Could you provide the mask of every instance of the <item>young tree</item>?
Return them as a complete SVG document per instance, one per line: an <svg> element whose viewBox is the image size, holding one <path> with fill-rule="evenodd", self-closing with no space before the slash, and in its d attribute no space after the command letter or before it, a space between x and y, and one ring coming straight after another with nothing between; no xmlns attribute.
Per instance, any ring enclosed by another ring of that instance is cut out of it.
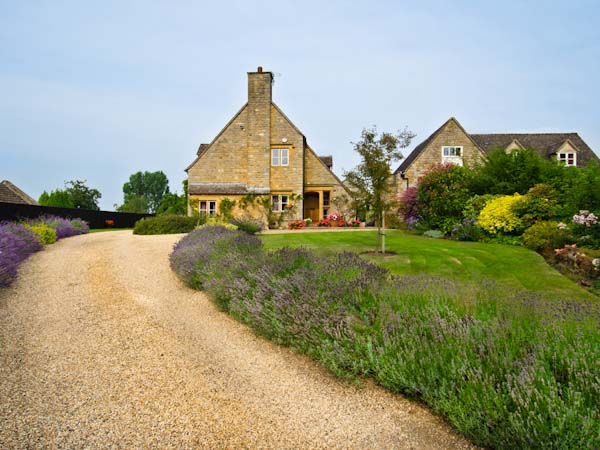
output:
<svg viewBox="0 0 600 450"><path fill-rule="evenodd" d="M169 192L168 184L168 180L166 176L162 171L150 172L139 172L131 175L128 182L123 185L124 199L124 205L133 202L137 204L142 204L137 200L133 200L134 197L144 197L147 202L147 210L152 213L156 212L164 195Z"/></svg>
<svg viewBox="0 0 600 450"><path fill-rule="evenodd" d="M148 203L147 199L143 196L129 196L123 205L117 207L117 211L121 212L138 213L148 213Z"/></svg>
<svg viewBox="0 0 600 450"><path fill-rule="evenodd" d="M398 161L402 158L401 149L409 146L415 134L405 129L395 134L384 132L378 134L376 127L362 129L361 139L358 143L353 143L355 151L360 155L361 163L353 170L345 173L346 181L354 195L357 203L370 206L378 227L377 242L377 250L385 254L385 236L380 230L385 227L384 221L385 213L389 211L393 203L390 199L390 193L392 173L391 164Z"/></svg>

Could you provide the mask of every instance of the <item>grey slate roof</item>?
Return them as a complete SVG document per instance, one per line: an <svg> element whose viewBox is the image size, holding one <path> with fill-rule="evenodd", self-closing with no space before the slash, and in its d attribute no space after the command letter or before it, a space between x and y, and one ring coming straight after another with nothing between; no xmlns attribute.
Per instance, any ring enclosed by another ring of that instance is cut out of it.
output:
<svg viewBox="0 0 600 450"><path fill-rule="evenodd" d="M37 205L37 202L32 198L16 186L7 180L3 180L0 184L0 202L11 203L24 204Z"/></svg>
<svg viewBox="0 0 600 450"><path fill-rule="evenodd" d="M585 165L590 159L599 159L590 148L576 132L569 133L519 133L497 134L470 134L471 138L476 142L483 152L488 153L491 149L499 147L504 148L515 140L526 149L534 149L542 156L546 158L555 155L558 149L568 140L575 146L578 151L578 165Z"/></svg>
<svg viewBox="0 0 600 450"><path fill-rule="evenodd" d="M319 156L319 158L331 171L333 164L333 157L330 155L326 155L328 156Z"/></svg>

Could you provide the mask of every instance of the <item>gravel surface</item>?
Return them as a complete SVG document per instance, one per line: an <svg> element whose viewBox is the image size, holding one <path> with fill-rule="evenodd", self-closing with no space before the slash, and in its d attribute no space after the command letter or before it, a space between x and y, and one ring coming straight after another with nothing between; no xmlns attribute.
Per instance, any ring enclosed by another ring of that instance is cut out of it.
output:
<svg viewBox="0 0 600 450"><path fill-rule="evenodd" d="M167 257L179 236L133 236L129 230L85 235L62 240L30 258L21 268L18 281L11 287L0 291L0 448L462 448L475 448L437 417L419 405L370 384L360 388L335 379L311 360L253 335L251 331L217 310L202 293L187 289L170 270Z"/></svg>

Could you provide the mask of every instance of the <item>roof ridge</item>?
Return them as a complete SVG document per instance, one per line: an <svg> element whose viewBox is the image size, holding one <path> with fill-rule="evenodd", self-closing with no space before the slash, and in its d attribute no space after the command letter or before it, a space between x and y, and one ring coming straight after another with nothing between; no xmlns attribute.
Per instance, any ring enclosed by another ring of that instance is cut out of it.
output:
<svg viewBox="0 0 600 450"><path fill-rule="evenodd" d="M553 135L578 134L578 132L555 132L533 133L520 133L514 132L516 133L468 133L471 135L481 136L484 135L504 135L508 136L517 135Z"/></svg>

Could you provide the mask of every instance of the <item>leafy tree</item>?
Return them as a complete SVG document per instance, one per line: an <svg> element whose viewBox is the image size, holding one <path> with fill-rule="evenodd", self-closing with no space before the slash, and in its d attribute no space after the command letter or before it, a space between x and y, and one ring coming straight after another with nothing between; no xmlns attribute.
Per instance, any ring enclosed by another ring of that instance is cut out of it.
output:
<svg viewBox="0 0 600 450"><path fill-rule="evenodd" d="M128 182L123 185L124 199L124 204L135 204L140 207L142 203L138 200L132 200L136 197L144 197L147 202L147 210L143 212L156 212L164 195L169 192L168 184L168 180L163 171L149 172L139 172L131 175Z"/></svg>
<svg viewBox="0 0 600 450"><path fill-rule="evenodd" d="M406 129L396 134L384 132L378 134L376 127L362 129L361 139L358 143L353 143L355 151L360 155L361 163L353 170L345 173L346 182L348 183L357 203L364 206L368 205L373 212L378 227L377 242L377 249L381 248L382 253L385 253L385 236L381 240L382 235L381 230L384 219L384 214L389 211L393 202L390 201L391 180L392 176L391 164L398 161L402 158L401 149L407 147L415 135Z"/></svg>
<svg viewBox="0 0 600 450"><path fill-rule="evenodd" d="M482 164L474 168L474 176L471 180L471 190L476 194L511 195L515 193L526 194L530 188L537 184L546 182L551 179L561 175L561 170L565 168L560 166L557 161L553 161L542 158L534 149L517 150L508 153L502 148L496 148L491 150Z"/></svg>
<svg viewBox="0 0 600 450"><path fill-rule="evenodd" d="M164 195L158 208L156 212L158 214L166 214L187 215L187 180L183 180L183 194L179 195L176 193L172 193L168 192Z"/></svg>
<svg viewBox="0 0 600 450"><path fill-rule="evenodd" d="M66 190L54 190L49 194L45 191L41 194L38 201L39 205L43 206L47 206L69 208L74 208L74 204L70 195Z"/></svg>
<svg viewBox="0 0 600 450"><path fill-rule="evenodd" d="M147 199L143 196L129 196L123 205L116 208L119 212L142 213L148 213L148 203Z"/></svg>
<svg viewBox="0 0 600 450"><path fill-rule="evenodd" d="M99 210L98 200L101 198L101 193L96 189L90 188L85 184L86 180L73 180L65 183L66 189L72 201L75 208L94 210Z"/></svg>

